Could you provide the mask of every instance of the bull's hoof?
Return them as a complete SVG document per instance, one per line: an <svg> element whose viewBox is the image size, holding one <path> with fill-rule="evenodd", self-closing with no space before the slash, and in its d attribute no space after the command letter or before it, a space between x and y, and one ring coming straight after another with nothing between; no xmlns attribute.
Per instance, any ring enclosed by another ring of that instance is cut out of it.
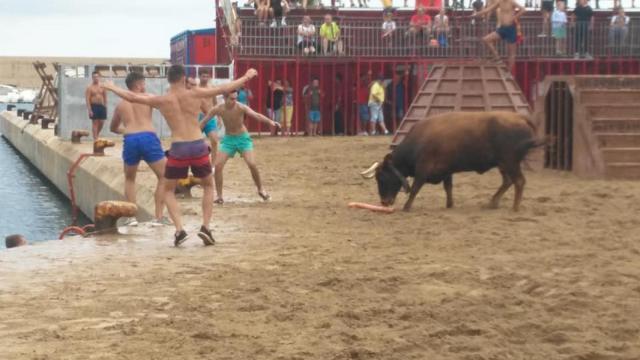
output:
<svg viewBox="0 0 640 360"><path fill-rule="evenodd" d="M71 134L71 142L76 144L81 143L81 138L87 136L89 136L89 131L85 130L73 130Z"/></svg>
<svg viewBox="0 0 640 360"><path fill-rule="evenodd" d="M137 210L137 205L133 203L122 201L103 201L96 205L94 210L95 226L95 231L115 230L117 220L122 217L135 217Z"/></svg>
<svg viewBox="0 0 640 360"><path fill-rule="evenodd" d="M191 198L192 196L191 192L191 188L197 185L201 185L201 179L194 177L190 175L190 176L184 179L177 180L177 185L175 191L176 194L180 194L186 198Z"/></svg>
<svg viewBox="0 0 640 360"><path fill-rule="evenodd" d="M94 141L93 150L93 154L96 155L104 155L104 149L108 147L114 147L115 143L112 141L104 139L98 139Z"/></svg>

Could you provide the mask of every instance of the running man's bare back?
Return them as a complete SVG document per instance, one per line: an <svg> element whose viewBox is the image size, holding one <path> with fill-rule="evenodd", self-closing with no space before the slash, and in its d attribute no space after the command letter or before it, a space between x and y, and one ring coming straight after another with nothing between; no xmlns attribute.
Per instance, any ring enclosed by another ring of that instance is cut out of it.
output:
<svg viewBox="0 0 640 360"><path fill-rule="evenodd" d="M156 132L152 122L152 113L153 109L149 105L131 103L123 99L117 106L115 110L112 122L112 129L115 122L116 127L121 122L124 126L124 134L127 134L147 131Z"/></svg>

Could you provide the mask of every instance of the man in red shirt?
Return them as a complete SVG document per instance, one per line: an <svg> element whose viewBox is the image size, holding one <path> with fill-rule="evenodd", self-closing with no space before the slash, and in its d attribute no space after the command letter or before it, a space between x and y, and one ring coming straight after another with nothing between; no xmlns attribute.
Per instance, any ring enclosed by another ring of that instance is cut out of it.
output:
<svg viewBox="0 0 640 360"><path fill-rule="evenodd" d="M410 22L410 26L404 36L411 35L416 36L417 34L422 33L423 37L428 40L430 38L431 26L431 17L425 13L425 9L422 6L417 9L415 14L411 17Z"/></svg>

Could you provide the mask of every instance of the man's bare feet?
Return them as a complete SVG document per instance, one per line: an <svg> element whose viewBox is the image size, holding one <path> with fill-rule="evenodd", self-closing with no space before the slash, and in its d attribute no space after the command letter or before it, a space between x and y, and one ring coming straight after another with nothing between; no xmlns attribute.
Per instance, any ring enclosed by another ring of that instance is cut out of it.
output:
<svg viewBox="0 0 640 360"><path fill-rule="evenodd" d="M268 201L272 198L271 197L266 191L262 190L263 191L259 191L258 194L263 200L264 201Z"/></svg>

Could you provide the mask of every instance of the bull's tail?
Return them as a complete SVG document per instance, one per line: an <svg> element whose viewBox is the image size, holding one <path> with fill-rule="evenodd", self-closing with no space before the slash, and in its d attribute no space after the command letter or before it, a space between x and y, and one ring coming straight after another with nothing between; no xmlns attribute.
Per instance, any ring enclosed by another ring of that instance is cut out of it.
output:
<svg viewBox="0 0 640 360"><path fill-rule="evenodd" d="M552 143L551 137L547 136L541 138L534 138L528 139L519 144L515 149L517 156L520 161L524 160L529 153L531 151L537 148L541 147L545 147Z"/></svg>

